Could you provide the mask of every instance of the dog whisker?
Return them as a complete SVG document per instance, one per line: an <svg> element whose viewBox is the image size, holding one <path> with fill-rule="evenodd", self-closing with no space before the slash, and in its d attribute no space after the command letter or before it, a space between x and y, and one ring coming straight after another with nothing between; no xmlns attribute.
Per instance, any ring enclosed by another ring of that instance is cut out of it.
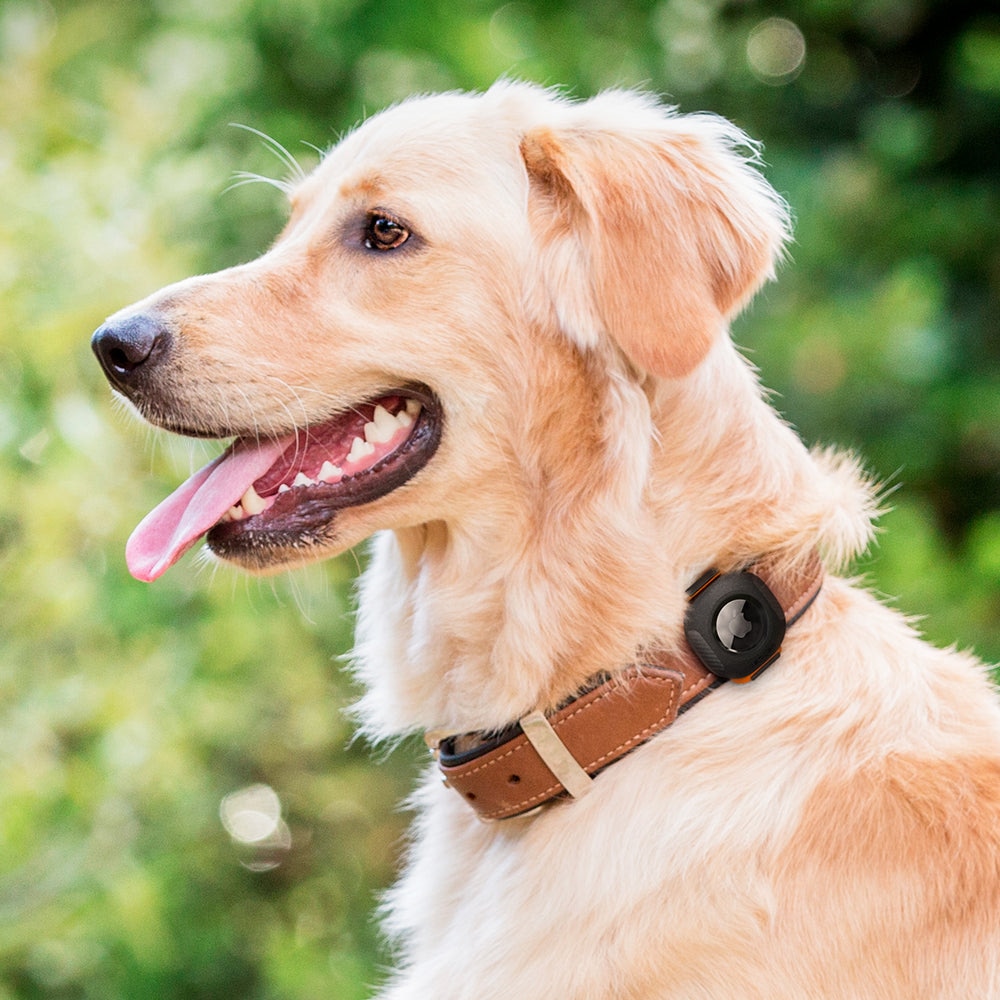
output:
<svg viewBox="0 0 1000 1000"><path fill-rule="evenodd" d="M260 183L273 187L282 192L287 198L294 189L294 184L286 181L247 171L241 171L236 173L233 181L223 190L223 194L249 184Z"/></svg>
<svg viewBox="0 0 1000 1000"><path fill-rule="evenodd" d="M268 149L277 156L289 171L292 181L297 183L305 179L306 173L303 167L284 145L273 137L251 126L239 123L230 123L231 126L248 132L260 138Z"/></svg>

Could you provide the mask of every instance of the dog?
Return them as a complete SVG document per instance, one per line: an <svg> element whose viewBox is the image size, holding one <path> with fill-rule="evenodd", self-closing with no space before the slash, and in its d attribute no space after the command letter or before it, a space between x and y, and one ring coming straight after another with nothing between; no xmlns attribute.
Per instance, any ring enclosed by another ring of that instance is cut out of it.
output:
<svg viewBox="0 0 1000 1000"><path fill-rule="evenodd" d="M365 732L380 739L423 730L437 754L413 800L417 814L404 873L385 901L384 924L398 950L397 968L377 994L383 1000L803 998L1000 998L1000 706L986 668L969 655L929 647L905 619L843 573L870 541L879 495L852 455L807 448L767 403L754 371L730 341L729 322L773 273L789 237L789 209L763 177L755 145L719 117L679 114L646 95L614 90L579 102L533 85L504 81L481 93L416 97L377 115L341 140L290 193L290 218L274 245L256 261L177 283L110 317L92 341L110 383L153 425L188 436L234 439L221 455L144 519L127 544L126 559L136 578L153 581L203 536L216 557L262 573L337 554L373 536L371 562L360 583L355 668L366 688L358 707Z"/></svg>

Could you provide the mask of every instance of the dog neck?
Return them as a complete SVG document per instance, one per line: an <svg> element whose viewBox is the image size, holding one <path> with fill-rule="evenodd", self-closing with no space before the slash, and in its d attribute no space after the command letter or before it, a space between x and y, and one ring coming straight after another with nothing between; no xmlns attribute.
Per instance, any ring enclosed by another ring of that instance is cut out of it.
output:
<svg viewBox="0 0 1000 1000"><path fill-rule="evenodd" d="M731 368L721 376L710 368L678 384L658 383L637 388L634 380L607 378L597 405L572 420L593 422L577 432L598 440L605 427L622 428L615 439L605 436L589 477L572 493L548 491L542 474L522 464L491 488L479 488L463 516L379 535L360 592L355 668L367 690L358 708L369 735L378 737L436 728L458 731L496 730L531 711L549 712L595 676L620 670L643 649L677 650L682 643L687 584L711 564L726 572L770 552L793 563L818 546L832 565L869 536L871 498L852 461L829 458L827 481L817 484L814 457L762 399L753 375L731 348L710 361ZM713 384L728 386L724 407L713 396ZM526 435L533 435L531 408L525 407ZM711 421L699 419L713 405L719 409Z"/></svg>
<svg viewBox="0 0 1000 1000"><path fill-rule="evenodd" d="M578 799L591 791L593 776L669 727L682 714L728 680L741 685L753 681L779 658L786 631L810 608L822 585L824 570L817 552L795 566L780 559L761 559L747 571L723 574L711 569L688 588L689 607L685 623L685 644L673 654L650 655L609 677L597 678L550 716L534 711L498 733L424 733L435 755L446 784L455 790L480 818L487 821L526 816L567 795Z"/></svg>

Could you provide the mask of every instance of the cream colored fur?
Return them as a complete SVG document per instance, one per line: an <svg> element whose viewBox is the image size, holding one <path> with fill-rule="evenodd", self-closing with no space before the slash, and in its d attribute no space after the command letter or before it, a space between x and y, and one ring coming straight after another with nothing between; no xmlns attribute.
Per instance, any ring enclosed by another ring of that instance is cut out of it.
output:
<svg viewBox="0 0 1000 1000"><path fill-rule="evenodd" d="M596 673L629 665L642 648L670 649L680 642L685 586L709 565L730 569L771 551L795 560L818 544L831 571L818 601L789 633L780 661L751 685L724 685L665 732L598 776L589 797L555 804L536 816L484 825L427 765L407 868L386 902L385 925L398 944L398 969L378 995L386 1000L734 1000L1000 998L1000 708L983 667L969 657L928 647L898 614L837 573L871 540L872 492L850 457L808 450L765 402L753 372L728 339L727 322L770 275L788 234L786 208L758 173L746 137L716 117L676 115L633 93L610 93L574 104L535 87L502 83L485 94L420 98L378 115L342 141L294 194L291 222L271 251L254 263L174 287L142 305L168 311L184 335L174 389L197 421L248 421L276 433L408 380L428 383L444 404L444 435L438 454L410 483L381 500L339 513L331 555L379 531L360 591L356 668L368 691L359 707L367 731L379 739L422 728L489 729L560 701ZM423 241L419 252L358 262L339 243L347 219L374 206L400 214Z"/></svg>

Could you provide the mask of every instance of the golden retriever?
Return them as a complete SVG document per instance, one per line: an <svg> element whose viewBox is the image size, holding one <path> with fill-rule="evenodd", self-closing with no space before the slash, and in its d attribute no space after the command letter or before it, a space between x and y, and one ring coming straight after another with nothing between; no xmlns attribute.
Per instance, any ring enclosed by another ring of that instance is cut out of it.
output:
<svg viewBox="0 0 1000 1000"><path fill-rule="evenodd" d="M386 903L385 924L399 947L398 969L378 994L384 1000L945 998L1000 998L1000 707L986 669L969 656L928 647L901 616L838 572L870 542L874 493L851 457L808 450L765 401L753 371L729 340L728 322L771 274L788 235L787 207L762 177L747 137L716 116L681 116L629 91L573 102L532 85L503 82L483 93L416 98L379 114L338 143L291 193L290 220L271 249L254 262L176 284L111 317L92 344L111 382L152 424L185 434L235 441L143 521L126 548L132 573L151 581L203 535L217 556L258 572L337 554L374 534L372 561L361 583L355 668L367 687L359 711L374 737L430 730L443 753L415 798L418 813L406 870ZM716 674L693 648L738 645L755 609L786 636L771 667ZM485 810L469 782L501 774L493 763L505 745L550 787ZM690 586L711 568L747 587L747 566L768 593L726 625ZM631 737L601 751L622 714L642 713L663 691L665 705ZM573 755L573 739L595 742L593 760ZM696 604L710 626L690 626Z"/></svg>

